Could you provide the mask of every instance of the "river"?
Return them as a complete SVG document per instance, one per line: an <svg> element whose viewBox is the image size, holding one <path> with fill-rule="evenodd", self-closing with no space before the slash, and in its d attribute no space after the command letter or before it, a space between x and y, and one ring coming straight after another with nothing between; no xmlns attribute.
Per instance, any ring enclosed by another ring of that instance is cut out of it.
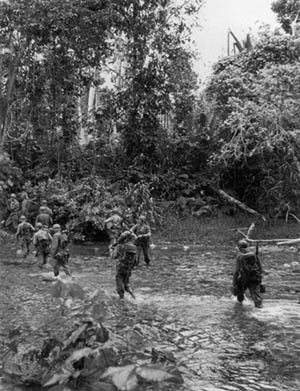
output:
<svg viewBox="0 0 300 391"><path fill-rule="evenodd" d="M194 391L255 391L272 390L276 391L300 389L300 308L298 297L300 291L299 276L300 271L299 256L295 248L263 247L259 253L264 269L264 281L267 291L264 295L264 308L255 309L251 300L246 300L242 306L236 303L236 299L229 294L235 255L234 249L224 247L216 248L206 248L199 246L178 246L166 243L152 249L152 262L149 268L141 262L139 267L133 272L131 280L137 299L126 298L118 319L107 319L110 326L116 328L132 324L136 328L148 328L151 336L148 347L172 353L176 358L178 365L184 376L185 384L179 389ZM73 279L90 290L102 288L108 296L117 300L114 283L115 264L108 258L103 247L91 246L75 246L72 251L72 261ZM27 267L19 263L14 264L1 258L2 264L1 275L2 289L10 290L18 269L23 275L22 280L30 279L39 280L39 270L33 262ZM5 307L1 299L1 312L9 305L7 298ZM5 336L5 323L0 329ZM21 316L20 311L16 310L15 317ZM28 285L24 292L28 295Z"/></svg>

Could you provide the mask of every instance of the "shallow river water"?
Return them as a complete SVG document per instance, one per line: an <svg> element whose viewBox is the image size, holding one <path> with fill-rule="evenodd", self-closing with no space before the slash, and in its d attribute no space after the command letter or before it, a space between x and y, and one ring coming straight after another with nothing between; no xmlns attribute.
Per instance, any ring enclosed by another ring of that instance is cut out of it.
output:
<svg viewBox="0 0 300 391"><path fill-rule="evenodd" d="M133 272L131 280L137 299L126 298L123 313L121 308L119 323L129 324L135 316L135 322L152 330L154 334L151 347L173 353L184 376L185 383L181 389L195 391L240 390L244 391L273 390L300 390L300 304L298 304L300 267L298 261L299 255L295 248L263 247L260 256L265 271L264 280L267 291L264 295L264 308L258 309L254 308L253 303L248 299L241 307L230 293L230 288L235 255L234 250L223 247L207 249L200 246L184 247L165 244L152 249L152 264L148 269L141 260L140 266ZM72 261L73 279L88 289L102 288L110 298L115 296L114 278L115 264L106 256L104 248L91 246L73 247ZM13 264L2 259L1 272L2 289L14 291L10 284L16 273L23 273L23 279L30 278L37 280L39 271L34 263L25 268L23 264ZM5 336L5 322L1 322L0 335ZM0 308L3 317L4 305L1 299ZM16 317L20 316L20 311L16 310Z"/></svg>

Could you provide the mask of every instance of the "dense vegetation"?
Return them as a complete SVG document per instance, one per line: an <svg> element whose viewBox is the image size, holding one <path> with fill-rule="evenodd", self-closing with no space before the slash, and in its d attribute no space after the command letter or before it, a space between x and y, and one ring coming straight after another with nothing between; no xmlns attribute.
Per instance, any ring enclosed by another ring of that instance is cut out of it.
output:
<svg viewBox="0 0 300 391"><path fill-rule="evenodd" d="M37 204L42 197L48 198L58 220L79 237L95 237L103 228L103 221L114 207L121 207L124 214L129 208L132 218L143 209L154 220L159 222L159 212L154 206L153 199L165 208L171 208L184 213L188 211L199 216L213 212L220 201L215 190L222 189L250 207L271 217L281 217L299 213L300 180L298 143L300 83L299 76L300 39L292 22L300 8L297 2L274 1L273 8L286 32L265 32L252 48L246 48L238 54L224 58L216 64L206 89L198 90L197 77L192 68L193 53L190 45L192 20L201 12L201 0L190 1L175 5L172 1L110 0L70 0L63 3L57 0L12 0L0 2L0 40L1 46L0 69L0 173L5 193L26 191ZM140 199L133 201L128 194L133 194Z"/></svg>

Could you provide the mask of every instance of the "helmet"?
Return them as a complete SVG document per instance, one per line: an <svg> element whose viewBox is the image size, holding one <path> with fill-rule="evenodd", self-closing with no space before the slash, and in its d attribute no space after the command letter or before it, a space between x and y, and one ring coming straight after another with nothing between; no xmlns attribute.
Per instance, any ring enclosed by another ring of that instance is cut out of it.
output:
<svg viewBox="0 0 300 391"><path fill-rule="evenodd" d="M58 224L54 224L52 228L55 230L60 230L61 228L62 227Z"/></svg>
<svg viewBox="0 0 300 391"><path fill-rule="evenodd" d="M21 215L20 218L21 221L25 221L26 219L27 218L23 215Z"/></svg>
<svg viewBox="0 0 300 391"><path fill-rule="evenodd" d="M239 249L246 248L248 247L248 244L246 240L245 239L241 239L241 241L240 239L237 245Z"/></svg>
<svg viewBox="0 0 300 391"><path fill-rule="evenodd" d="M41 205L47 205L47 201L46 200L42 200L41 203Z"/></svg>
<svg viewBox="0 0 300 391"><path fill-rule="evenodd" d="M10 197L12 198L16 198L16 194L12 193Z"/></svg>
<svg viewBox="0 0 300 391"><path fill-rule="evenodd" d="M36 225L37 230L38 229L42 228L42 223L38 222Z"/></svg>
<svg viewBox="0 0 300 391"><path fill-rule="evenodd" d="M46 207L45 206L41 206L40 209L41 212L46 210Z"/></svg>

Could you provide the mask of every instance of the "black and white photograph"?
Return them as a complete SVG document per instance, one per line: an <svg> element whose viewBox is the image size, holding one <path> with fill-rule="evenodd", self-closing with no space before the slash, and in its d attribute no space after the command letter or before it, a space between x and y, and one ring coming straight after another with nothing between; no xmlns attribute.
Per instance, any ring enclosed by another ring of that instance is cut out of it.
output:
<svg viewBox="0 0 300 391"><path fill-rule="evenodd" d="M0 391L300 391L300 0L0 0Z"/></svg>

